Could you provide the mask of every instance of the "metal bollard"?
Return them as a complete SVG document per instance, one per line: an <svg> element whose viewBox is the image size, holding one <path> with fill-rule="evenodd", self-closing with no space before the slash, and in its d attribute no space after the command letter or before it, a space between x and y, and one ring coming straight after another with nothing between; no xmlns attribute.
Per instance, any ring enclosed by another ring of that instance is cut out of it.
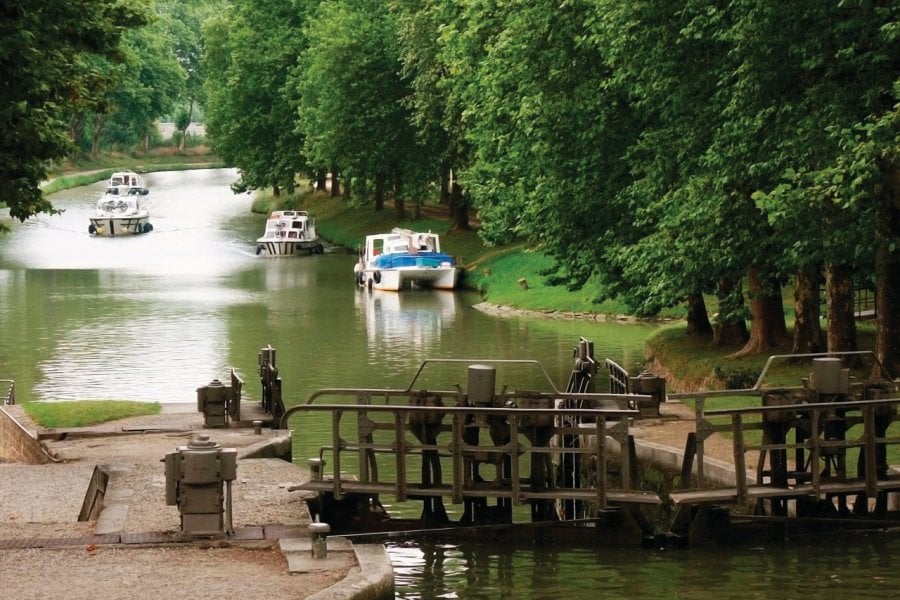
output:
<svg viewBox="0 0 900 600"><path fill-rule="evenodd" d="M309 529L311 536L311 555L313 559L323 559L327 558L327 546L326 541L327 535L330 531L330 526L325 523L316 522L309 525Z"/></svg>
<svg viewBox="0 0 900 600"><path fill-rule="evenodd" d="M308 463L309 467L312 481L321 481L323 476L324 460L319 458L309 458Z"/></svg>
<svg viewBox="0 0 900 600"><path fill-rule="evenodd" d="M261 435L262 433L262 421L260 420L254 420L252 423L255 435Z"/></svg>

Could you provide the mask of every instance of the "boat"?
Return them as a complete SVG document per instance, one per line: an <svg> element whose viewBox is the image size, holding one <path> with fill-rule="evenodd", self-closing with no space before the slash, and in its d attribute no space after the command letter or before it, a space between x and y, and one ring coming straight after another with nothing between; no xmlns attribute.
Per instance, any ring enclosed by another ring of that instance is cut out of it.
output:
<svg viewBox="0 0 900 600"><path fill-rule="evenodd" d="M148 233L154 229L149 220L149 212L142 203L143 197L148 192L133 191L129 185L124 184L117 186L110 186L97 202L95 213L90 219L88 230L91 235L108 237Z"/></svg>
<svg viewBox="0 0 900 600"><path fill-rule="evenodd" d="M324 248L317 237L315 221L306 211L284 210L282 211L273 211L267 220L263 236L257 239L257 255L274 257L281 256L292 256L302 254L323 254Z"/></svg>
<svg viewBox="0 0 900 600"><path fill-rule="evenodd" d="M109 178L107 186L107 194L111 188L117 188L120 195L130 195L134 194L141 195L147 195L149 190L143 178L138 174L132 171L124 171L120 172L114 172Z"/></svg>
<svg viewBox="0 0 900 600"><path fill-rule="evenodd" d="M353 269L357 285L370 289L392 291L398 291L408 287L426 287L449 290L456 288L458 273L455 260L450 256L441 252L439 235L431 232L415 232L407 229L395 228L389 233L366 236L365 245L360 251L359 260Z"/></svg>

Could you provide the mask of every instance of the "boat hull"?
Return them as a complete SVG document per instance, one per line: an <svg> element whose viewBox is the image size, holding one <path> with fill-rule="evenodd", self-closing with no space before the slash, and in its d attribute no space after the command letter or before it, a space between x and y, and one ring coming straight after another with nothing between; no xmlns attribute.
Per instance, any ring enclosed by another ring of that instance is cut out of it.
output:
<svg viewBox="0 0 900 600"><path fill-rule="evenodd" d="M142 234L152 231L152 226L149 222L149 215L144 216L124 217L109 218L107 217L95 217L90 219L89 233L96 236L103 237L110 237Z"/></svg>
<svg viewBox="0 0 900 600"><path fill-rule="evenodd" d="M370 289L386 291L399 291L411 287L429 287L435 289L452 290L456 288L458 276L457 268L452 266L427 268L405 267L390 269L364 269L357 272L357 284Z"/></svg>
<svg viewBox="0 0 900 600"><path fill-rule="evenodd" d="M257 255L268 257L277 257L303 255L322 254L324 251L322 244L315 240L310 241L306 240L282 240L276 241L264 239L259 239L257 245Z"/></svg>

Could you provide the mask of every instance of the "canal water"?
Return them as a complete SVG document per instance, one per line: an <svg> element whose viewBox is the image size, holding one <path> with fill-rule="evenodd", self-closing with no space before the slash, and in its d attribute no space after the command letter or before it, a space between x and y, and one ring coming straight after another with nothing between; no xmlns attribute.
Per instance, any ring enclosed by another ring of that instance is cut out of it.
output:
<svg viewBox="0 0 900 600"><path fill-rule="evenodd" d="M251 195L234 195L229 188L238 173L226 169L148 173L152 233L136 237L94 238L88 234L89 219L104 182L52 195L60 215L40 215L0 236L0 379L15 379L18 401L64 401L76 399L129 399L167 403L196 401L196 388L235 369L245 378L245 395L258 399L257 352L269 343L275 348L287 406L303 402L316 390L328 387L405 387L422 361L429 358L526 359L539 361L547 375L530 368L498 376L498 383L529 389L563 388L572 367L572 351L581 335L594 341L596 358L611 358L632 372L640 371L643 344L652 326L494 317L476 310L477 295L464 292L371 293L356 288L352 274L355 255L338 250L311 257L264 259L255 254L255 239L262 234L265 216L250 213ZM876 535L842 543L802 544L731 551L686 550L605 552L554 548L420 543L391 545L399 598L772 597L797 598L819 593L886 598L898 581L887 563L900 549L895 538ZM295 425L295 456L302 461L327 440L329 425L325 418ZM464 373L456 381L465 387Z"/></svg>

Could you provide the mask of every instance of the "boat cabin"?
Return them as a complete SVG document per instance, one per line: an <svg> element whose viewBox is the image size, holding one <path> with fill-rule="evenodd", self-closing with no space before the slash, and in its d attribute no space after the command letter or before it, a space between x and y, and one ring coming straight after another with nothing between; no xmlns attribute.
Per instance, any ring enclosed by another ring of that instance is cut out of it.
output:
<svg viewBox="0 0 900 600"><path fill-rule="evenodd" d="M267 221L262 240L271 239L308 239L313 235L314 229L314 224L306 211L274 211Z"/></svg>

